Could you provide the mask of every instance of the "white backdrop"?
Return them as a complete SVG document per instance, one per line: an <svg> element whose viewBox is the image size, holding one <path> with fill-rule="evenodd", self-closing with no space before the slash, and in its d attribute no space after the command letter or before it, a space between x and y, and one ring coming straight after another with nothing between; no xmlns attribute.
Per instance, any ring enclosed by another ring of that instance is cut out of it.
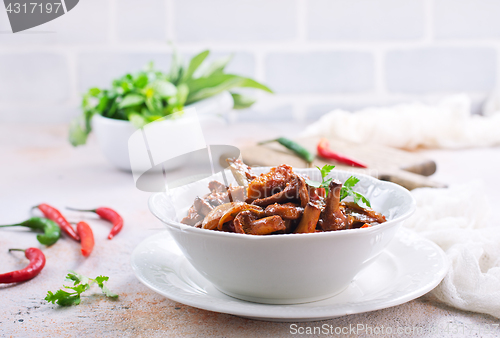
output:
<svg viewBox="0 0 500 338"><path fill-rule="evenodd" d="M71 11L54 21L24 32L11 34L5 9L0 7L0 122L63 123L78 113L81 93L91 86L106 86L114 76L139 69L152 59L161 68L166 69L170 62L170 48L166 41L174 41L182 54L187 56L209 47L217 57L234 51L235 57L228 70L251 76L266 83L276 91L276 95L259 94L260 101L252 110L234 115L241 120L312 120L333 108L359 108L369 105L381 105L413 100L434 101L446 94L461 92L470 94L477 106L496 85L499 71L500 39L500 0L176 0L83 0Z"/></svg>

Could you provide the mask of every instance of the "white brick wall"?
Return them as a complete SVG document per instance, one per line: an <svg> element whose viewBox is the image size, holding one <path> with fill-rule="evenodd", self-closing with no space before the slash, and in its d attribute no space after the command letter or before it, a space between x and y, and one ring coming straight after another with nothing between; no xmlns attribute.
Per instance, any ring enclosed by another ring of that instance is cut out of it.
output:
<svg viewBox="0 0 500 338"><path fill-rule="evenodd" d="M294 1L288 0L214 0L207 1L198 0L174 0L173 9L175 16L175 35L179 42L233 42L237 43L269 41L293 41L297 36L297 12Z"/></svg>
<svg viewBox="0 0 500 338"><path fill-rule="evenodd" d="M140 0L140 6L137 0L120 0L115 3L116 31L116 36L118 41L123 42L148 42L150 41L161 42L166 40L166 5L164 0Z"/></svg>
<svg viewBox="0 0 500 338"><path fill-rule="evenodd" d="M205 48L211 48L215 57L234 52L234 59L228 70L257 78L275 89L276 95L258 93L259 101L250 111L234 113L233 118L243 120L311 120L336 107L355 109L370 105L392 104L415 99L431 102L448 93L465 92L471 95L477 104L497 85L500 74L500 0L197 0L84 0L67 14L53 21L25 32L11 34L5 9L0 8L0 121L63 123L78 113L81 93L90 86L105 86L116 76L139 69L152 59L162 69L169 67L171 51L168 41L173 41L183 55L189 56Z"/></svg>
<svg viewBox="0 0 500 338"><path fill-rule="evenodd" d="M335 0L309 0L308 4L307 23L307 37L312 41L358 41L413 40L424 37L424 2L420 0Z"/></svg>
<svg viewBox="0 0 500 338"><path fill-rule="evenodd" d="M355 51L319 51L317 52L290 52L286 53L280 52L269 53L265 60L265 71L267 84L277 92L287 94L317 94L352 93L360 93L374 91L374 61L371 53Z"/></svg>
<svg viewBox="0 0 500 338"><path fill-rule="evenodd" d="M435 0L435 34L438 39L471 39L494 38L500 38L500 23L499 19L500 11L500 1L496 0Z"/></svg>
<svg viewBox="0 0 500 338"><path fill-rule="evenodd" d="M385 61L386 78L388 90L395 93L432 93L469 91L488 92L495 84L496 51L492 48L474 48L441 47L437 48L420 48L413 50L401 50L388 52Z"/></svg>

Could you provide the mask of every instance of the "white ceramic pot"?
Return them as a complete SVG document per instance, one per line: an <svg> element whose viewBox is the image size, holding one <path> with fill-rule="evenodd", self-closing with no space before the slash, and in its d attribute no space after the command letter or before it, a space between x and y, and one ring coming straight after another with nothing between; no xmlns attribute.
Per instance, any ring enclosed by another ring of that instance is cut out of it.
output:
<svg viewBox="0 0 500 338"><path fill-rule="evenodd" d="M128 121L112 119L95 114L92 119L92 130L102 151L107 159L116 167L122 170L131 171L128 147L128 141L130 137L137 129ZM218 95L195 103L185 107L188 108L195 108L201 121L208 116L212 116L216 114L223 114L231 110L234 104L231 94L228 92L224 92ZM166 170L174 168L166 168Z"/></svg>
<svg viewBox="0 0 500 338"><path fill-rule="evenodd" d="M198 271L218 289L225 294L244 300L261 303L280 304L290 304L316 301L336 295L345 289L359 272L371 264L393 238L403 221L415 211L415 201L409 191L393 183L381 181L367 175L355 174L361 180L355 189L370 199L373 208L386 216L388 222L368 228L306 234L294 234L259 236L214 231L188 226L179 222L193 202L195 197L208 193L208 183L213 177L171 190L169 194L159 193L152 195L149 202L149 207L153 214L163 222L190 263ZM314 180L321 180L318 169L294 169L295 172L307 174ZM353 173L335 170L331 176L340 179L343 183ZM255 173L267 172L270 168L256 168ZM231 178L231 173L227 172L226 177ZM215 179L222 181L220 174Z"/></svg>

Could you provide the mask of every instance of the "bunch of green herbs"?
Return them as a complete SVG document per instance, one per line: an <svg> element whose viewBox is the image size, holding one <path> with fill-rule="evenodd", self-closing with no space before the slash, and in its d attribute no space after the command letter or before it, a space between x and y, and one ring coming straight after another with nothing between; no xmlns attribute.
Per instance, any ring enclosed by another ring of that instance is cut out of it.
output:
<svg viewBox="0 0 500 338"><path fill-rule="evenodd" d="M49 302L63 306L79 305L81 301L81 294L89 289L95 282L101 289L103 294L110 298L116 298L119 296L107 288L106 283L110 278L106 276L99 276L94 279L85 276L71 270L66 277L67 281L73 282L73 286L65 286L54 293L49 290L45 300Z"/></svg>
<svg viewBox="0 0 500 338"><path fill-rule="evenodd" d="M236 88L254 88L272 93L271 89L253 79L233 74L225 73L225 68L233 56L228 56L214 61L209 64L206 60L210 52L205 50L192 58L186 67L184 65L178 54L174 52L170 71L165 73L156 69L152 63L143 71L132 74L127 74L113 81L110 89L91 88L83 95L82 104L83 114L71 122L69 140L73 146L84 145L91 130L91 119L96 114L109 118L129 121L139 129L148 123L183 110L184 106ZM250 107L255 102L253 98L240 93L231 92L234 102L234 109L242 109Z"/></svg>

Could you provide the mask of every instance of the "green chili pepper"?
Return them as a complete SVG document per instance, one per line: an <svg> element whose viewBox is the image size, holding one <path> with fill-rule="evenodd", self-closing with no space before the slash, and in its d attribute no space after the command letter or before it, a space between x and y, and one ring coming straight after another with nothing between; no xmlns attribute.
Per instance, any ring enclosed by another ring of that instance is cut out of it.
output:
<svg viewBox="0 0 500 338"><path fill-rule="evenodd" d="M279 138L271 140L260 142L258 143L259 145L272 142L277 142L294 152L297 155L302 158L308 163L312 163L315 157L315 155L311 153L306 149L299 144L294 141L291 140L283 137L279 137Z"/></svg>
<svg viewBox="0 0 500 338"><path fill-rule="evenodd" d="M57 242L61 235L61 229L56 223L51 220L44 218L37 217L33 217L21 223L8 225L0 225L0 227L20 226L24 226L38 231L42 231L45 233L42 235L37 235L37 239L40 243L48 246L52 245Z"/></svg>

